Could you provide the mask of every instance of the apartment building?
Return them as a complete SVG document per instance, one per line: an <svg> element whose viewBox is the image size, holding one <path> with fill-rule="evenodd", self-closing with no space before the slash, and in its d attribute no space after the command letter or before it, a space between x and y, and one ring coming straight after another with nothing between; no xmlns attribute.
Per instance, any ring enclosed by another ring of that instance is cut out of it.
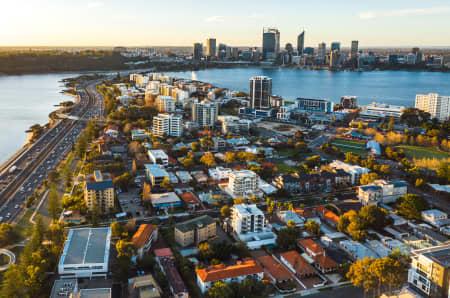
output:
<svg viewBox="0 0 450 298"><path fill-rule="evenodd" d="M171 114L161 114L161 113L154 117L153 118L153 126L152 130L154 135L161 137L170 136L181 137L183 133L183 123L181 115Z"/></svg>
<svg viewBox="0 0 450 298"><path fill-rule="evenodd" d="M150 150L148 151L148 155L150 160L153 164L157 164L161 165L166 166L168 165L168 161L169 159L167 154L162 150L158 150L160 149L156 150Z"/></svg>
<svg viewBox="0 0 450 298"><path fill-rule="evenodd" d="M87 208L92 211L98 208L103 213L113 209L114 207L114 185L112 179L110 179L109 175L105 175L100 171L95 171L93 175L89 177L85 184L85 188L84 195L86 203Z"/></svg>
<svg viewBox="0 0 450 298"><path fill-rule="evenodd" d="M137 251L137 255L139 259L143 258L144 254L148 253L153 243L157 241L158 237L158 226L150 224L141 224L138 230L133 236L131 240Z"/></svg>
<svg viewBox="0 0 450 298"><path fill-rule="evenodd" d="M229 179L228 188L230 194L234 197L247 197L255 195L258 189L259 179L258 175L252 171L248 170L244 170L240 171L234 171L229 175Z"/></svg>
<svg viewBox="0 0 450 298"><path fill-rule="evenodd" d="M240 283L247 278L251 278L260 281L263 279L264 274L264 270L252 259L249 258L242 261L238 261L235 265L226 266L222 264L214 266L210 266L205 268L196 268L197 279L197 283L202 293L206 293L209 289L216 282L221 281L227 283L236 282Z"/></svg>
<svg viewBox="0 0 450 298"><path fill-rule="evenodd" d="M381 180L376 180L370 184L357 187L357 194L358 198L364 206L373 205L380 203L391 203L396 201L400 197L407 194L408 183L404 181L391 182L379 179Z"/></svg>
<svg viewBox="0 0 450 298"><path fill-rule="evenodd" d="M213 102L204 101L200 103L194 103L192 106L192 120L198 124L201 127L209 126L212 127L214 126L218 116L218 104Z"/></svg>
<svg viewBox="0 0 450 298"><path fill-rule="evenodd" d="M169 178L169 174L167 172L161 165L155 164L146 164L145 167L147 176L151 183L152 187L157 186L158 186L163 182L166 177Z"/></svg>
<svg viewBox="0 0 450 298"><path fill-rule="evenodd" d="M160 112L171 113L175 112L175 100L172 96L159 95L156 100L157 106L158 111Z"/></svg>
<svg viewBox="0 0 450 298"><path fill-rule="evenodd" d="M234 231L238 235L242 234L263 232L266 226L264 213L255 205L240 204L238 205L234 205L231 210L231 217L232 221L231 224Z"/></svg>
<svg viewBox="0 0 450 298"><path fill-rule="evenodd" d="M428 94L422 94L416 95L415 102L415 108L422 110L425 112L429 112L432 118L437 118L441 121L445 121L449 119L450 115L450 96L441 96L436 93L430 93Z"/></svg>
<svg viewBox="0 0 450 298"><path fill-rule="evenodd" d="M175 227L175 240L180 246L185 247L191 245L197 245L202 242L206 241L212 237L216 236L216 220L207 215L205 215L177 224Z"/></svg>
<svg viewBox="0 0 450 298"><path fill-rule="evenodd" d="M450 296L450 291L449 287L450 279L449 271L450 263L450 244L440 246L436 246L424 249L414 250L411 253L411 267L408 272L408 281L411 286L427 297L446 297Z"/></svg>

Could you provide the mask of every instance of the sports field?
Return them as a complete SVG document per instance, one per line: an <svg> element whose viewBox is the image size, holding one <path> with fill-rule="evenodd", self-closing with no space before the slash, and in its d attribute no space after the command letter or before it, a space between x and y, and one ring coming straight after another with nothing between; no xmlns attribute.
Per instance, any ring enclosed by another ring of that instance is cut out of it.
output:
<svg viewBox="0 0 450 298"><path fill-rule="evenodd" d="M367 154L366 145L365 143L356 141L336 139L332 141L332 145L333 145L339 148L343 153L351 152L361 156L361 157L365 157Z"/></svg>
<svg viewBox="0 0 450 298"><path fill-rule="evenodd" d="M418 159L429 158L429 159L434 158L438 159L449 158L450 154L445 152L435 150L430 148L414 146L400 145L402 146L397 146L398 149L402 149L404 152L407 158L411 160L414 158Z"/></svg>

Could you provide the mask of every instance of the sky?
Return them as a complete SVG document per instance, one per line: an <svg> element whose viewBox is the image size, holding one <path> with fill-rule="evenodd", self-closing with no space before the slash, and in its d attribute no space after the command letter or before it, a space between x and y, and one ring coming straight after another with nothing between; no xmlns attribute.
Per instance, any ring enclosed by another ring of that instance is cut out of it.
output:
<svg viewBox="0 0 450 298"><path fill-rule="evenodd" d="M195 42L206 42L207 37L215 37L218 43L224 43L230 46L261 46L263 26L277 27L281 33L281 43L283 47L288 41L296 45L296 37L303 28L306 32L305 42L306 46L314 46L323 41L328 45L334 41L340 41L342 46L350 46L351 40L359 40L360 47L383 46L450 46L450 0L444 0L378 0L374 1L348 0L334 1L324 0L319 1L303 0L229 0L225 1L205 0L135 0L131 1L115 0L26 0L18 1L2 0L0 5L2 12L0 19L0 46L190 46Z"/></svg>

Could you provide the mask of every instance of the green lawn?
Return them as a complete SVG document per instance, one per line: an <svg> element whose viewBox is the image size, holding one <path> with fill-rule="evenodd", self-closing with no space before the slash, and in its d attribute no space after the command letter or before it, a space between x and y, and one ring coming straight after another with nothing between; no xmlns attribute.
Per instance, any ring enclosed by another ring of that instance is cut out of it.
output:
<svg viewBox="0 0 450 298"><path fill-rule="evenodd" d="M402 146L397 146L397 148L402 149L404 152L407 158L412 160L414 158L418 159L429 158L429 159L433 158L440 159L445 158L449 158L450 154L445 152L438 151L431 148L422 147L414 146L400 145Z"/></svg>
<svg viewBox="0 0 450 298"><path fill-rule="evenodd" d="M298 171L298 169L292 167L282 162L278 162L280 163L276 163L279 172L286 174L299 172Z"/></svg>
<svg viewBox="0 0 450 298"><path fill-rule="evenodd" d="M357 147L366 148L366 144L365 143L356 141L348 140L335 139L332 143L337 146L338 145L344 145L353 146Z"/></svg>

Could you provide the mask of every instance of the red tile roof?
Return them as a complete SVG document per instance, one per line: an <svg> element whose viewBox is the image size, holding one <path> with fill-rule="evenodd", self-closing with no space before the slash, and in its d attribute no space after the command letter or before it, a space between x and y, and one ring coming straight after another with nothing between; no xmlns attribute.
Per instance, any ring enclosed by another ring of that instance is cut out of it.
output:
<svg viewBox="0 0 450 298"><path fill-rule="evenodd" d="M185 192L180 195L181 199L187 204L200 204L200 201L190 192Z"/></svg>
<svg viewBox="0 0 450 298"><path fill-rule="evenodd" d="M158 226L150 224L141 224L139 228L135 234L133 236L131 241L137 249L143 247L153 232L158 229Z"/></svg>
<svg viewBox="0 0 450 298"><path fill-rule="evenodd" d="M289 252L281 253L280 256L282 257L293 267L296 272L297 275L302 276L307 275L311 275L316 273L316 271L313 266L306 261L297 251L287 251Z"/></svg>
<svg viewBox="0 0 450 298"><path fill-rule="evenodd" d="M283 265L274 260L275 259L271 256L267 255L266 256L262 256L257 258L257 259L272 277L275 278L276 282L279 282L287 280L292 279L292 276L288 269Z"/></svg>
<svg viewBox="0 0 450 298"><path fill-rule="evenodd" d="M170 248L162 248L160 249L156 249L155 248L154 253L156 257L160 257L173 256L173 253Z"/></svg>
<svg viewBox="0 0 450 298"><path fill-rule="evenodd" d="M336 262L327 255L321 255L313 258L316 264L321 268L326 270L331 269L337 267L337 266Z"/></svg>
<svg viewBox="0 0 450 298"><path fill-rule="evenodd" d="M320 205L316 207L316 211L324 216L325 219L334 224L337 225L339 218L335 213L324 207Z"/></svg>
<svg viewBox="0 0 450 298"><path fill-rule="evenodd" d="M221 280L235 277L244 276L261 273L265 271L252 259L248 258L243 261L238 261L236 265L226 266L222 264L214 266L210 266L202 269L196 268L196 272L198 277L204 282L218 281Z"/></svg>
<svg viewBox="0 0 450 298"><path fill-rule="evenodd" d="M309 239L303 239L298 241L298 242L303 248L311 250L314 254L325 254L325 250L314 241L313 240L308 238Z"/></svg>

